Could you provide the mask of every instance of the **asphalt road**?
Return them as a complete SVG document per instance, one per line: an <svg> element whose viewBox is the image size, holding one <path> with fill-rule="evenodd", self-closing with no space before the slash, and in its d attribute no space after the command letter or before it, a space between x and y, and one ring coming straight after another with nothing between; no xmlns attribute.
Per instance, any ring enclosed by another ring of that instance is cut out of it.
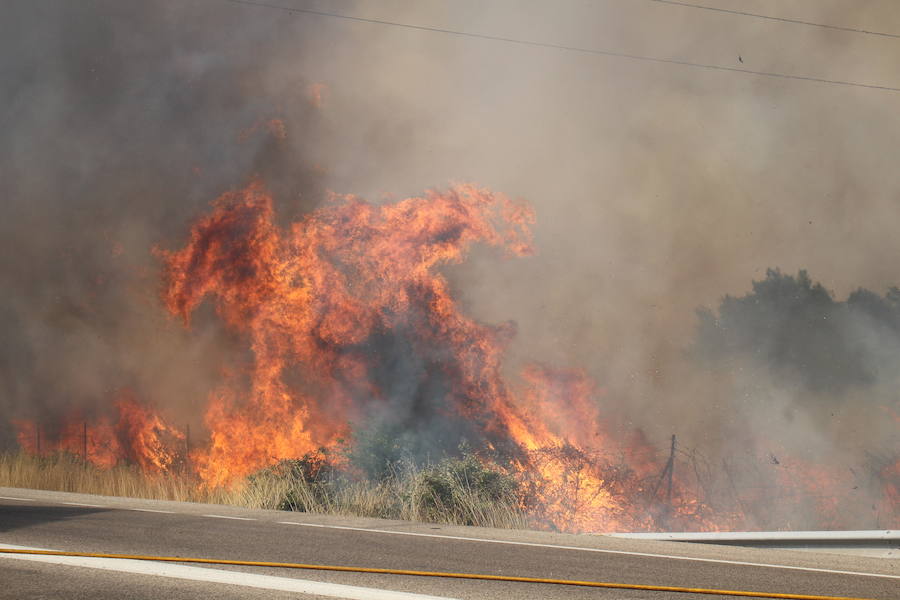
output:
<svg viewBox="0 0 900 600"><path fill-rule="evenodd" d="M441 526L384 520L334 517L197 504L140 500L5 488L0 488L0 545L68 551L215 558L492 574L659 585L900 600L900 561L890 559L578 535ZM455 580L388 575L245 567L144 563L132 567L133 561L82 559L79 567L58 558L47 562L0 555L0 598L237 598L379 597L379 589L445 598L595 598L685 600L714 597L682 593L584 588L522 583Z"/></svg>

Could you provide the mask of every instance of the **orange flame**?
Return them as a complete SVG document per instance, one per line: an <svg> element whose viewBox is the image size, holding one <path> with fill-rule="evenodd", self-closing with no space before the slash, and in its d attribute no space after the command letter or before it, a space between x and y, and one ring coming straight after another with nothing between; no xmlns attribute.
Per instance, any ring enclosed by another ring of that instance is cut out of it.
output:
<svg viewBox="0 0 900 600"><path fill-rule="evenodd" d="M164 301L169 310L189 324L191 314L204 298L212 297L224 322L247 336L255 354L245 390L232 381L213 396L205 418L213 442L191 455L207 485L223 485L275 461L331 446L350 433L348 423L367 417L367 407L388 402L390 382L377 382L372 373L380 360L370 341L391 332L403 332L413 355L431 357L437 348L441 360L415 375L414 384L424 384L435 372L446 384L439 408L448 419L461 418L481 426L482 443L505 457L538 499L545 522L566 530L643 529L652 525L645 505L634 501L644 493L645 480L658 465L648 444L634 443L626 448L615 445L600 416L595 385L582 373L531 366L523 372L524 389L515 394L500 373L506 344L513 334L511 326L487 326L462 315L438 267L461 261L475 242L505 248L510 255L528 255L533 214L527 206L471 185L457 185L448 191L376 206L353 196L335 198L284 232L274 225L272 200L258 181L218 199L211 215L197 222L184 250L162 253L167 267Z"/></svg>
<svg viewBox="0 0 900 600"><path fill-rule="evenodd" d="M689 485L683 458L674 477L676 455L660 456L639 431L623 432L601 413L603 393L583 371L529 365L514 384L503 378L503 360L515 326L481 324L461 312L441 268L462 261L476 243L503 249L510 257L530 254L533 214L528 206L474 185L457 185L448 190L376 205L353 196L336 196L286 229L276 225L272 198L258 180L216 199L210 214L196 221L182 250L158 252L164 263L163 304L189 328L192 313L208 298L225 324L244 338L253 352L249 364L233 369L209 398L204 417L210 440L190 453L190 463L205 486L225 486L277 461L336 446L374 416L393 410L408 430L428 423L446 449L465 439L484 450L482 458L519 479L527 509L538 525L571 532L658 529L707 530L757 526L750 513L771 503L772 486L799 490L804 497L784 500L796 515L810 505L825 523L837 526L853 501L849 476L784 456L759 478L761 485L739 491L725 465L728 486L701 481L700 467L692 456L695 485ZM116 400L117 420L102 415L92 421L86 437L81 415L73 414L38 448L34 422L17 422L20 446L33 453L70 452L105 467L128 461L150 472L168 472L185 460L184 435L127 392ZM883 469L883 514L896 523L900 462ZM731 490L732 502L722 502L723 490ZM271 133L281 138L281 129L269 123ZM718 489L715 512L710 504Z"/></svg>
<svg viewBox="0 0 900 600"><path fill-rule="evenodd" d="M226 483L285 456L298 456L349 435L347 422L361 417L359 397L370 404L384 399L384 391L368 379L371 359L363 345L380 332L412 326L418 344L446 347L458 388L448 391L447 404L465 415L492 416L495 406L511 402L500 374L501 343L508 335L507 329L484 326L461 316L437 267L459 261L475 241L503 247L515 255L530 252L528 229L532 216L528 208L474 186L460 185L448 192L377 206L353 197L334 197L329 204L282 232L273 223L272 201L258 181L220 198L212 214L194 225L189 244L181 251L163 254L167 265L165 305L188 323L191 311L208 295L215 297L218 312L231 327L248 335L255 356L244 395L226 387L213 398L206 417L213 444L193 456L205 481L214 485ZM303 390L287 382L288 371L303 378Z"/></svg>
<svg viewBox="0 0 900 600"><path fill-rule="evenodd" d="M58 431L43 431L34 420L14 420L19 445L27 452L38 455L47 456L58 453L65 453L77 456L101 468L109 468L123 462L135 464L149 472L163 472L172 468L178 457L178 451L173 448L178 440L184 440L184 434L164 423L162 419L141 403L128 391L123 391L114 402L118 417L114 423L106 414L89 420L77 412L67 415Z"/></svg>

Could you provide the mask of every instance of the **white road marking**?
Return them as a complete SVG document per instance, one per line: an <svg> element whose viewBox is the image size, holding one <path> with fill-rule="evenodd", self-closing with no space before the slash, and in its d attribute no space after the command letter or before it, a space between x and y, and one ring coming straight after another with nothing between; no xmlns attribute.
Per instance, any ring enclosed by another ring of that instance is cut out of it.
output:
<svg viewBox="0 0 900 600"><path fill-rule="evenodd" d="M879 573L849 571L752 562L673 555L571 546L479 538L397 531L295 522L279 522L279 523L321 528L399 535L445 539L475 542L489 543L569 550L667 559L768 568L858 576L893 579L900 579L900 575L894 575Z"/></svg>
<svg viewBox="0 0 900 600"><path fill-rule="evenodd" d="M7 500L23 501L28 502L32 502L36 500L30 498L12 497L0 496L0 499Z"/></svg>
<svg viewBox="0 0 900 600"><path fill-rule="evenodd" d="M127 508L127 510L152 513L169 514L175 514L175 511L158 510L154 509L136 508Z"/></svg>
<svg viewBox="0 0 900 600"><path fill-rule="evenodd" d="M113 571L240 586L354 600L451 600L449 598L379 589L257 574L241 571L227 571L218 569L127 559L116 559L38 555L24 555L2 554L0 558L6 558ZM0 544L1 548L18 549L39 549Z"/></svg>
<svg viewBox="0 0 900 600"><path fill-rule="evenodd" d="M365 528L284 521L279 521L278 524L293 525L396 535L402 535L463 541L512 545L613 554L720 564L725 564L778 569L892 579L900 579L900 575L828 569L721 559L716 559L664 554L594 548L502 540L410 532ZM205 514L204 517L236 520L255 521L255 518ZM105 507L101 505L68 502L62 502L62 504L91 507ZM175 514L171 511L165 511L133 508L129 510ZM7 497L0 496L0 499L34 501L34 499Z"/></svg>

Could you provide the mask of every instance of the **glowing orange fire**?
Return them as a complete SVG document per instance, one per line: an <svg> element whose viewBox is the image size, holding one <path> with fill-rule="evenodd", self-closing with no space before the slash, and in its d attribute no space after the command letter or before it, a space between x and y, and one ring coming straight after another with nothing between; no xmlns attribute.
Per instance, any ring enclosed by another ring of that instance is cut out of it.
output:
<svg viewBox="0 0 900 600"><path fill-rule="evenodd" d="M165 303L170 311L186 320L203 299L211 296L221 317L232 327L248 336L255 355L248 386L242 392L227 384L213 397L206 416L212 445L191 455L201 477L210 485L222 485L284 457L298 456L350 435L348 423L367 418L366 407L390 402L391 382L378 382L373 373L381 360L370 340L400 332L412 355L441 358L410 376L412 385L425 385L434 377L442 382L440 409L447 417L479 424L482 443L510 459L517 473L526 477L546 522L563 529L643 529L653 525L645 504L635 500L645 495L644 480L659 468L648 445L616 446L601 422L593 383L582 373L531 367L523 373L524 388L516 395L501 375L504 348L513 331L507 326L491 327L462 315L439 268L460 261L475 242L505 248L510 255L529 254L532 213L525 205L471 185L459 185L444 193L430 192L425 196L377 206L354 197L337 197L284 232L274 226L272 202L259 181L219 199L212 214L196 224L185 249L163 254L167 265Z"/></svg>
<svg viewBox="0 0 900 600"><path fill-rule="evenodd" d="M689 530L747 527L741 506L710 508L702 491L661 468L665 461L639 432L621 433L600 412L603 392L581 371L530 365L513 384L501 374L505 349L514 332L512 326L481 324L462 313L440 268L462 261L475 244L497 247L514 257L531 253L532 211L524 204L473 185L456 185L449 190L377 205L353 196L333 196L327 203L287 228L276 226L272 199L259 180L216 199L211 213L194 223L184 249L158 252L164 264L163 305L189 327L193 312L208 298L225 324L246 339L252 351L252 363L234 368L208 400L204 418L209 441L191 451L188 462L205 486L229 485L281 459L299 457L353 436L355 426L400 406L401 427L430 427L436 438L449 437L451 447L465 438L518 479L535 505L527 507L538 525L570 531L646 530L664 527ZM92 421L87 437L79 415L70 415L56 434L37 448L34 423L18 422L19 442L24 449L40 454L63 451L82 455L101 467L127 460L155 473L170 470L184 459L184 436L127 393L116 401L117 420L103 416ZM799 487L823 490L816 509L838 519L843 501L830 491L848 485L809 464L789 473L805 472ZM886 491L896 507L897 483ZM884 474L897 479L900 464Z"/></svg>
<svg viewBox="0 0 900 600"><path fill-rule="evenodd" d="M179 454L178 442L184 440L184 434L167 425L152 410L138 402L131 392L123 390L113 404L118 416L114 421L107 414L88 420L77 413L67 415L58 430L42 431L34 421L15 421L19 445L28 452L45 456L61 452L78 456L99 467L111 467L121 462L137 464L146 471L156 473L168 470L174 465Z"/></svg>
<svg viewBox="0 0 900 600"><path fill-rule="evenodd" d="M513 254L529 252L528 229L532 213L511 200L471 186L458 186L449 192L377 206L353 197L339 197L282 233L274 226L272 202L259 182L219 198L213 214L194 225L189 243L182 251L164 254L167 265L165 303L169 310L188 321L191 311L207 296L214 296L218 312L230 326L248 335L255 355L249 385L243 396L226 386L213 398L205 419L213 440L211 446L192 455L202 479L211 484L224 484L284 456L298 456L349 435L348 422L361 418L364 404L384 400L385 392L369 379L372 358L365 344L373 335L410 327L413 344L445 347L456 389L447 390L446 407L473 418L479 417L495 430L503 429L498 409L512 403L499 372L505 330L476 323L460 314L437 267L460 260L474 241L505 247ZM301 386L286 383L288 370L304 382Z"/></svg>

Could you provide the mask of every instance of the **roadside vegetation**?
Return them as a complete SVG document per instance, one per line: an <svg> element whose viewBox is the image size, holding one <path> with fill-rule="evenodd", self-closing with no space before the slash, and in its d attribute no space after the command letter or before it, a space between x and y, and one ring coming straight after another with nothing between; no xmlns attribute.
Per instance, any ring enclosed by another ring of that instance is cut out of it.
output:
<svg viewBox="0 0 900 600"><path fill-rule="evenodd" d="M201 502L224 502L226 497L233 494L222 491L200 489L195 478L185 475L175 474L153 475L142 472L137 466L119 465L109 469L103 469L84 463L80 457L67 453L62 453L41 457L31 455L25 452L0 453L0 486L49 490L124 497Z"/></svg>
<svg viewBox="0 0 900 600"><path fill-rule="evenodd" d="M368 478L351 465L339 470L322 454L310 454L300 459L284 460L257 472L230 488L206 488L190 473L147 474L134 466L120 465L107 470L84 464L79 457L64 453L46 457L38 457L19 452L0 454L0 487L14 487L140 498L226 504L252 508L278 509L321 514L360 516L501 528L523 528L527 526L517 483L511 478L487 467L468 452L429 464L416 464L410 461L394 461L375 479Z"/></svg>

